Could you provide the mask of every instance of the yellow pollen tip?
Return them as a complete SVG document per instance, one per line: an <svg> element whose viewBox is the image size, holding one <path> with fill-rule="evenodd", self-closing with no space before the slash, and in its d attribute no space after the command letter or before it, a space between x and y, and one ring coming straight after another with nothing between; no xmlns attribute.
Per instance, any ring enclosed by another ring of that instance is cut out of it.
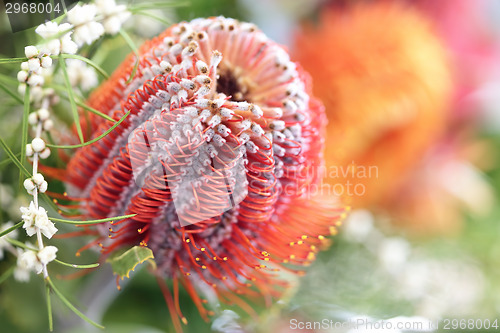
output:
<svg viewBox="0 0 500 333"><path fill-rule="evenodd" d="M295 242L290 242L289 244L290 246L294 246L295 244Z"/></svg>
<svg viewBox="0 0 500 333"><path fill-rule="evenodd" d="M267 258L264 258L264 261L269 261L271 259Z"/></svg>
<svg viewBox="0 0 500 333"><path fill-rule="evenodd" d="M190 273L189 272L184 275L189 276L192 274Z"/></svg>
<svg viewBox="0 0 500 333"><path fill-rule="evenodd" d="M206 250L203 246L200 250L203 252Z"/></svg>
<svg viewBox="0 0 500 333"><path fill-rule="evenodd" d="M283 263L287 263L290 261L287 259L285 259L284 258Z"/></svg>
<svg viewBox="0 0 500 333"><path fill-rule="evenodd" d="M228 277L224 276L222 278L223 281L227 280L227 278Z"/></svg>
<svg viewBox="0 0 500 333"><path fill-rule="evenodd" d="M217 257L214 256L213 259L215 262L217 259Z"/></svg>
<svg viewBox="0 0 500 333"><path fill-rule="evenodd" d="M292 259L292 260L296 258L296 256L292 254L291 256L290 254L290 259Z"/></svg>
<svg viewBox="0 0 500 333"><path fill-rule="evenodd" d="M202 265L201 267L202 269L206 269L208 268L204 265Z"/></svg>
<svg viewBox="0 0 500 333"><path fill-rule="evenodd" d="M81 253L80 252L76 252L75 256L78 257L82 256L81 255Z"/></svg>
<svg viewBox="0 0 500 333"><path fill-rule="evenodd" d="M181 320L185 326L186 324L187 326L188 322L187 319L184 317L182 317Z"/></svg>
<svg viewBox="0 0 500 333"><path fill-rule="evenodd" d="M142 232L142 228L137 229L138 232L141 233ZM110 227L110 229L111 229L111 228Z"/></svg>
<svg viewBox="0 0 500 333"><path fill-rule="evenodd" d="M347 216L347 214L346 213L342 213L340 216L341 219L345 219Z"/></svg>
<svg viewBox="0 0 500 333"><path fill-rule="evenodd" d="M307 235L302 235L301 238L303 240L307 239L308 238Z"/></svg>
<svg viewBox="0 0 500 333"><path fill-rule="evenodd" d="M311 245L310 248L313 252L314 251L316 250L316 246L315 245Z"/></svg>
<svg viewBox="0 0 500 333"><path fill-rule="evenodd" d="M190 243L190 239L185 239L186 244L187 243Z"/></svg>
<svg viewBox="0 0 500 333"><path fill-rule="evenodd" d="M53 199L52 201L56 204L58 203L57 199Z"/></svg>
<svg viewBox="0 0 500 333"><path fill-rule="evenodd" d="M330 228L329 226L329 231L331 235L336 235L338 232L336 228L332 226Z"/></svg>
<svg viewBox="0 0 500 333"><path fill-rule="evenodd" d="M302 245L304 242L301 240L297 242L298 245Z"/></svg>
<svg viewBox="0 0 500 333"><path fill-rule="evenodd" d="M229 259L226 257L224 257L223 260L226 261Z"/></svg>
<svg viewBox="0 0 500 333"><path fill-rule="evenodd" d="M195 258L196 261L200 261L200 258L198 257Z"/></svg>
<svg viewBox="0 0 500 333"><path fill-rule="evenodd" d="M323 240L326 238L322 235L319 235L318 238L319 240Z"/></svg>
<svg viewBox="0 0 500 333"><path fill-rule="evenodd" d="M269 256L269 253L266 251L262 251L261 254L265 256Z"/></svg>
<svg viewBox="0 0 500 333"><path fill-rule="evenodd" d="M307 257L307 260L312 261L315 259L315 254L312 252L310 252Z"/></svg>

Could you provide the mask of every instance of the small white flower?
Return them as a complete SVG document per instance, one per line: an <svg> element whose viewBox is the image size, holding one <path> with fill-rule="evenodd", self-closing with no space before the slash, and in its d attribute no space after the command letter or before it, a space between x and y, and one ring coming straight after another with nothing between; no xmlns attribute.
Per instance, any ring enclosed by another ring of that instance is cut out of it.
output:
<svg viewBox="0 0 500 333"><path fill-rule="evenodd" d="M43 235L49 239L58 231L53 222L50 221L48 217L47 212L43 207L39 207L35 219L35 226L39 228Z"/></svg>
<svg viewBox="0 0 500 333"><path fill-rule="evenodd" d="M39 153L39 157L42 159L46 159L50 156L51 152L49 148L45 148L42 152ZM41 190L44 188L42 187L40 187L40 192L43 193L44 193L47 188L47 184L45 181L45 190ZM47 129L44 124L44 129L47 130ZM51 120L46 121L47 122Z"/></svg>
<svg viewBox="0 0 500 333"><path fill-rule="evenodd" d="M56 252L59 250L54 246L47 246L38 252L37 256L39 260L42 264L46 265L50 262L56 259Z"/></svg>
<svg viewBox="0 0 500 333"><path fill-rule="evenodd" d="M49 56L46 55L41 58L40 63L41 67L46 68L48 68L52 66L52 58Z"/></svg>
<svg viewBox="0 0 500 333"><path fill-rule="evenodd" d="M31 144L27 144L26 147L26 155L29 157L33 156L34 154L33 148L32 148Z"/></svg>
<svg viewBox="0 0 500 333"><path fill-rule="evenodd" d="M16 281L23 282L29 282L30 278L31 267L35 267L36 256L34 252L29 250L27 251L18 248L17 266L14 271L14 277ZM32 254L24 254L31 252Z"/></svg>
<svg viewBox="0 0 500 333"><path fill-rule="evenodd" d="M32 147L34 151L34 152L38 153L44 150L46 146L44 140L40 138L34 138L31 143Z"/></svg>
<svg viewBox="0 0 500 333"><path fill-rule="evenodd" d="M27 83L31 86L39 86L43 85L44 81L44 77L40 75L36 74L31 74L33 75L30 75L27 81ZM19 80L19 75L18 78Z"/></svg>
<svg viewBox="0 0 500 333"><path fill-rule="evenodd" d="M29 71L34 72L38 72L41 66L40 63L40 59L36 58L32 58L28 60L28 65Z"/></svg>
<svg viewBox="0 0 500 333"><path fill-rule="evenodd" d="M43 122L43 129L46 131L50 131L53 127L54 124L52 120L50 119L48 119ZM46 151L48 149L47 147ZM43 156L42 158L44 158ZM49 151L50 153L50 150ZM43 152L42 153L43 155Z"/></svg>
<svg viewBox="0 0 500 333"><path fill-rule="evenodd" d="M22 70L18 72L17 77L18 81L22 83L26 82L28 78L28 72L24 70Z"/></svg>
<svg viewBox="0 0 500 333"><path fill-rule="evenodd" d="M77 5L68 12L67 16L67 20L75 27L74 31L73 38L77 45L80 46L84 44L90 44L104 34L104 27L99 23L94 21L97 10L95 5Z"/></svg>
<svg viewBox="0 0 500 333"><path fill-rule="evenodd" d="M33 270L38 272L42 270L43 266L42 265L39 261L35 252L31 250L25 250L27 251L23 251L19 254L17 263L19 267L25 270L29 271ZM33 247L31 244L27 245Z"/></svg>
<svg viewBox="0 0 500 333"><path fill-rule="evenodd" d="M30 207L20 207L20 210L22 214L21 219L22 217L23 223L24 221L23 227L26 231L29 237L30 236L34 235L36 233L36 229L34 225L36 215L37 211L33 202L31 202L29 206Z"/></svg>
<svg viewBox="0 0 500 333"><path fill-rule="evenodd" d="M40 108L36 113L38 117L41 121L44 121L48 119L50 115L49 111L47 109L43 108Z"/></svg>
<svg viewBox="0 0 500 333"><path fill-rule="evenodd" d="M41 51L46 54L51 55L58 55L61 53L75 54L78 48L76 44L71 40L72 28L71 24L65 23L59 25L55 22L48 22L39 26L38 26L35 32L41 36L42 38L47 39L47 42L41 46Z"/></svg>
<svg viewBox="0 0 500 333"><path fill-rule="evenodd" d="M38 49L34 46L30 45L25 47L25 54L28 59L32 58L37 57L39 53Z"/></svg>
<svg viewBox="0 0 500 333"><path fill-rule="evenodd" d="M48 238L50 239L58 230L54 225L49 219L47 215L47 211L42 207L36 208L32 201L28 207L21 207L22 219L24 221L23 228L27 231L28 236L33 236L36 232L36 228L39 228L42 233Z"/></svg>
<svg viewBox="0 0 500 333"><path fill-rule="evenodd" d="M60 45L60 49L62 53L71 54L76 54L77 50L78 50L78 46L71 38L68 34L61 39Z"/></svg>
<svg viewBox="0 0 500 333"><path fill-rule="evenodd" d="M18 234L18 230L13 230L15 231L11 231L9 234L2 236L4 237L0 237L0 260L4 259L4 254L3 250L9 246L10 246L6 239L4 238L8 237L13 238L17 238ZM0 232L2 232L14 226L15 225L11 222L7 222L3 224L2 224L0 228Z"/></svg>
<svg viewBox="0 0 500 333"><path fill-rule="evenodd" d="M70 82L72 86L81 86L82 90L87 91L96 86L97 86L98 82L97 74L93 68L86 65L83 61L75 59L66 59L67 65L67 70Z"/></svg>
<svg viewBox="0 0 500 333"><path fill-rule="evenodd" d="M125 5L117 5L115 0L96 0L95 3L97 7L97 12L104 17L103 24L106 33L112 34L116 34L120 30L122 23L126 21L130 17L131 13L127 11Z"/></svg>
<svg viewBox="0 0 500 333"><path fill-rule="evenodd" d="M34 184L33 179L29 178L30 179L26 179L23 184L24 188L29 192L27 193L33 194L34 189L37 187L35 183Z"/></svg>

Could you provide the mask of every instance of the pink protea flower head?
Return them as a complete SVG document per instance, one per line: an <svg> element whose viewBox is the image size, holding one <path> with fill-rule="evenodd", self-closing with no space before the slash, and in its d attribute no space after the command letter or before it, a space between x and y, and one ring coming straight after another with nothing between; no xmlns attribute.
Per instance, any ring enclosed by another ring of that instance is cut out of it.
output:
<svg viewBox="0 0 500 333"><path fill-rule="evenodd" d="M287 283L278 279L275 270L286 269L296 272L313 261L317 252L326 242L325 235L334 233L342 210L334 208L313 191L319 179L317 170L322 164L323 135L326 121L322 105L311 96L308 76L291 60L284 49L269 39L252 24L221 17L178 23L141 47L138 60L133 53L91 96L88 102L90 106L118 120L130 110L130 115L114 131L94 144L79 149L69 162L64 177L71 197L79 199L82 214L89 218L103 218L127 214L138 214L132 218L99 228L105 253L133 245L149 246L154 253L159 280L173 278L174 298L165 285L161 285L174 322L179 330L179 317L185 322L178 303L178 285L183 285L205 318L209 314L196 290L199 287L211 289L222 299L253 312L237 295L264 299L269 303ZM83 125L95 138L108 129L111 123L91 113ZM134 76L135 60L139 62Z"/></svg>

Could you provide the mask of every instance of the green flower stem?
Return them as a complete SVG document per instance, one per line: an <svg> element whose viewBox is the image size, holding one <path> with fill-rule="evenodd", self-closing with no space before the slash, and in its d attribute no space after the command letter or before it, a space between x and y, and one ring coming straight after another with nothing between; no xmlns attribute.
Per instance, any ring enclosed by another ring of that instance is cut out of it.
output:
<svg viewBox="0 0 500 333"><path fill-rule="evenodd" d="M128 214L130 215L126 215L108 218L95 220L79 221L75 221L62 219L54 218L50 218L52 221L70 224L79 225L97 224L107 222L120 220L136 216L136 214Z"/></svg>
<svg viewBox="0 0 500 333"><path fill-rule="evenodd" d="M81 318L90 324L98 328L103 329L105 327L95 322L86 316L67 300L65 296L56 288L50 277L46 277L46 281L50 287L66 306Z"/></svg>
<svg viewBox="0 0 500 333"><path fill-rule="evenodd" d="M76 126L78 135L81 143L85 142L84 141L82 130L79 118L79 116L75 100L73 89L69 80L69 77L67 71L66 64L64 58L62 54L60 54L59 57L59 63L63 72L63 74L68 94L71 107L71 109Z"/></svg>
<svg viewBox="0 0 500 333"><path fill-rule="evenodd" d="M122 118L109 129L105 132L96 138L78 145L58 145L46 144L46 146L51 148L66 149L74 149L86 146L94 143L98 141L104 137L112 131L124 121L126 117L130 114L129 110Z"/></svg>

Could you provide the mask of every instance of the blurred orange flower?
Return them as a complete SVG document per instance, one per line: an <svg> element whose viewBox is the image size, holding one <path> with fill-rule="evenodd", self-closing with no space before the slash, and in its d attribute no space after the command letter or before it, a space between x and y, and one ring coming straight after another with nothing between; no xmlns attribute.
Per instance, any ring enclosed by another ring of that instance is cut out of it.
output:
<svg viewBox="0 0 500 333"><path fill-rule="evenodd" d="M355 207L368 206L384 202L403 181L410 168L422 158L428 148L438 139L445 129L452 90L452 80L446 52L425 17L409 6L393 2L380 1L368 3L362 2L350 5L325 9L321 14L319 25L306 24L297 37L293 54L313 77L315 94L324 101L329 120L326 153L327 182L338 191L344 186L343 194ZM349 194L346 186L358 185L358 190ZM375 167L375 172L362 172Z"/></svg>

